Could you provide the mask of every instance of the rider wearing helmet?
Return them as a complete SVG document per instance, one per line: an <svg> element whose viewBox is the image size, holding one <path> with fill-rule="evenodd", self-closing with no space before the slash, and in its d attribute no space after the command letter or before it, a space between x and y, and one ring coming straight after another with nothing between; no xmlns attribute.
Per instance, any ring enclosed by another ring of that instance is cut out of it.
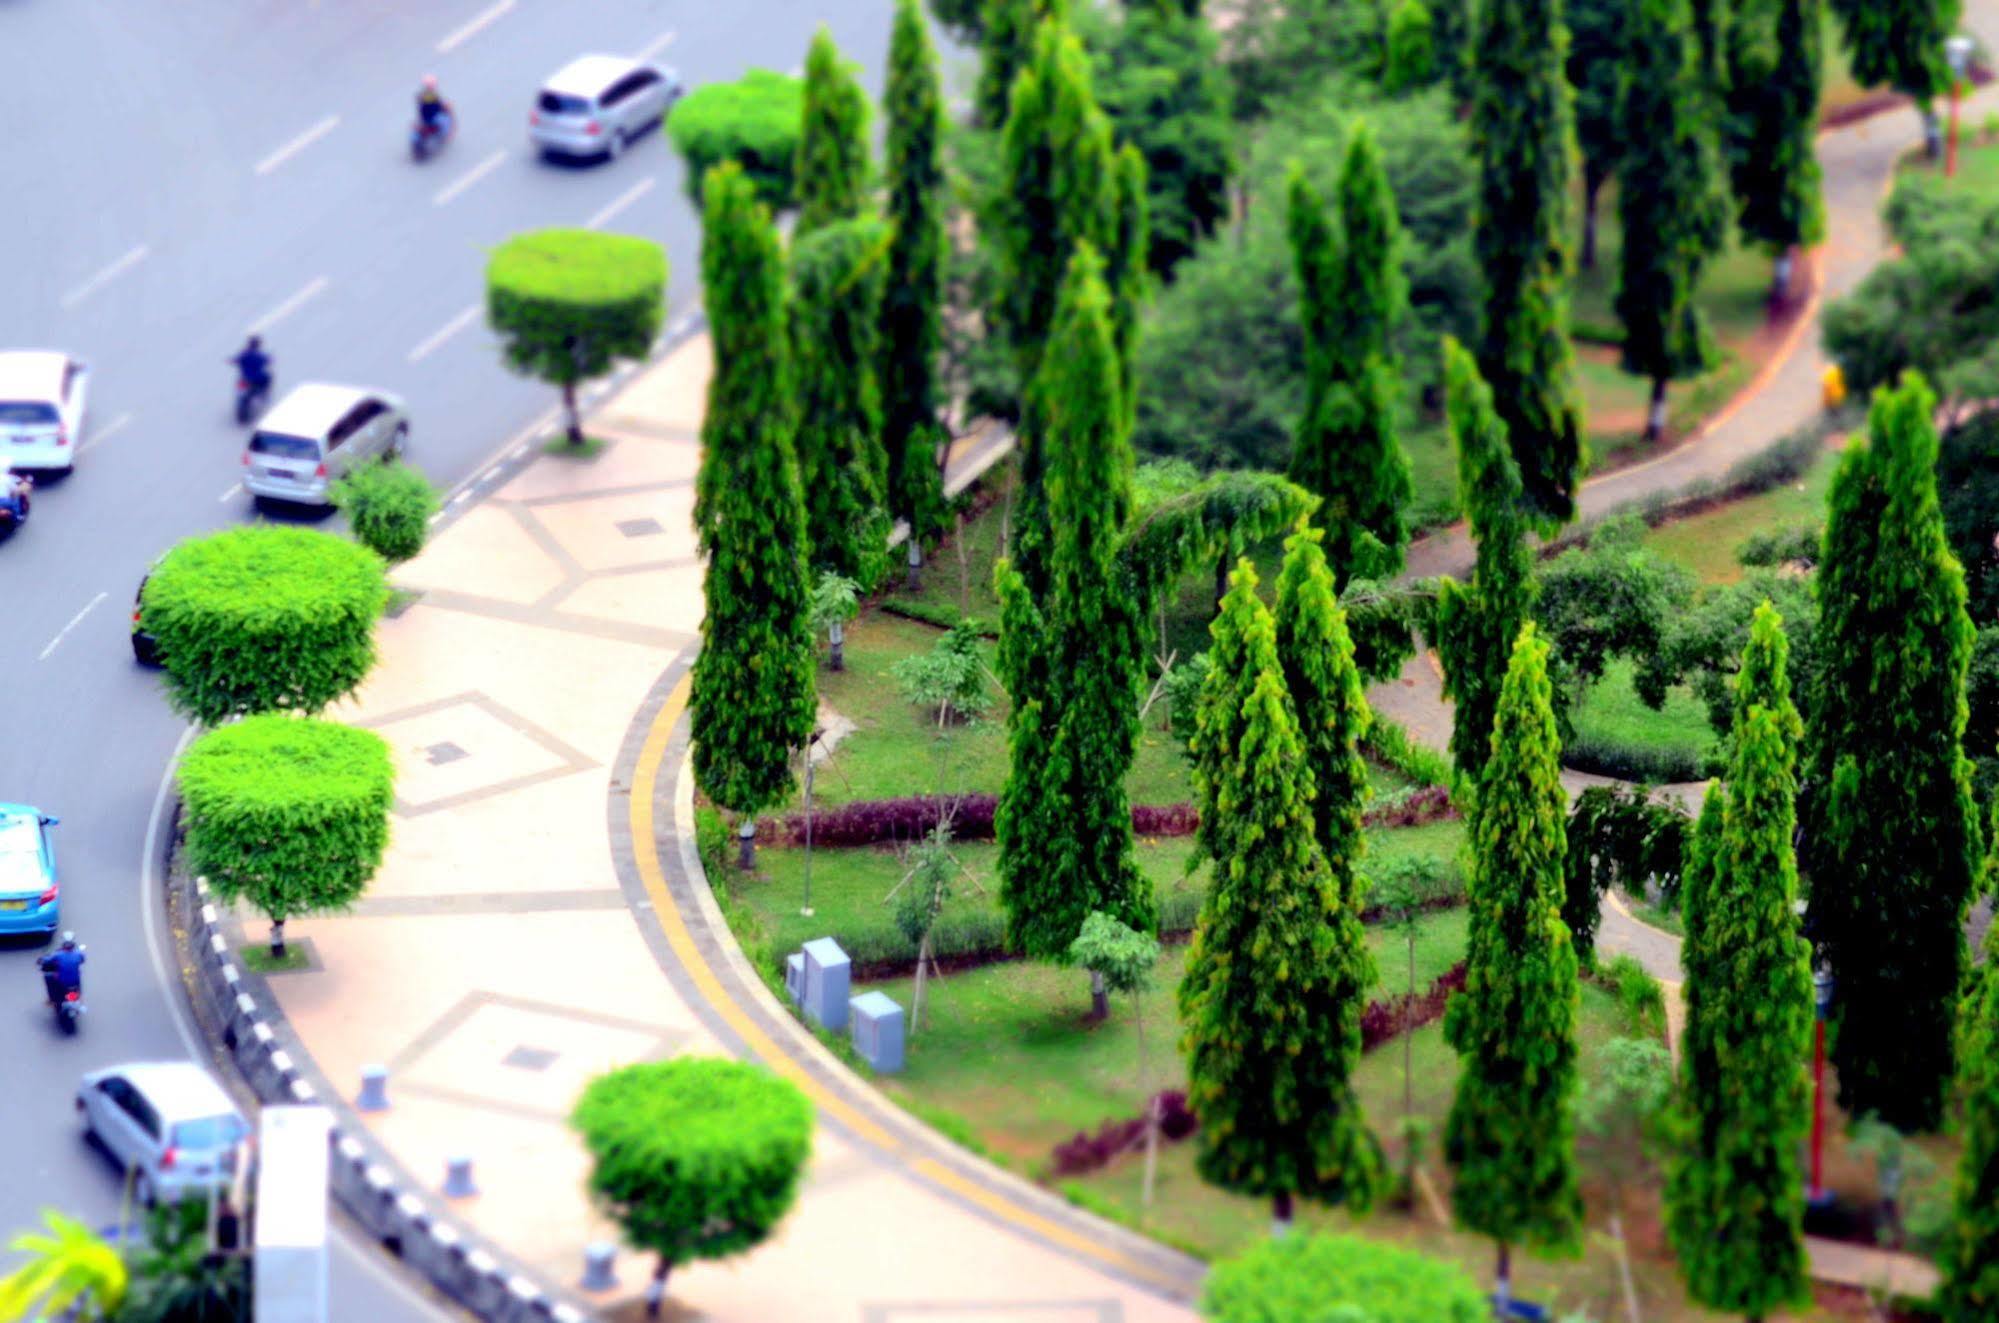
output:
<svg viewBox="0 0 1999 1323"><path fill-rule="evenodd" d="M449 113L448 106L440 95L437 76L428 74L423 77L421 88L416 98L418 121L423 133L434 135L441 132Z"/></svg>
<svg viewBox="0 0 1999 1323"><path fill-rule="evenodd" d="M253 390L267 389L271 383L271 359L262 347L260 337L253 334L248 337L245 347L229 361L236 366L243 381Z"/></svg>
<svg viewBox="0 0 1999 1323"><path fill-rule="evenodd" d="M77 945L73 931L64 931L62 935L59 949L40 958L37 963L44 975L46 993L51 1004L59 1003L68 991L81 989L81 969L86 959L85 954Z"/></svg>

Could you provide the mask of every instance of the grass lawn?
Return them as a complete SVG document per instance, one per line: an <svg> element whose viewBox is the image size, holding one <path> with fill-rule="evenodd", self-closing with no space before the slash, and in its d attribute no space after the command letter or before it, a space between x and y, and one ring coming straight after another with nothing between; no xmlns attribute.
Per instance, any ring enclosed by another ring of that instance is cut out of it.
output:
<svg viewBox="0 0 1999 1323"><path fill-rule="evenodd" d="M1799 481L1661 525L1649 531L1646 542L1656 553L1689 567L1703 584L1723 584L1741 580L1744 572L1735 554L1750 535L1798 525L1823 523L1827 492L1836 466L1830 449Z"/></svg>
<svg viewBox="0 0 1999 1323"><path fill-rule="evenodd" d="M758 874L748 878L731 868L726 876L734 898L757 916L776 954L794 951L805 941L831 934L854 958L865 961L895 957L908 945L896 928L886 898L908 868L899 852L887 849L815 849L811 873L813 917L802 917L805 876L804 849L765 847L758 850ZM996 871L997 847L988 841L959 843L953 850L965 869L940 920L939 950L996 948L1001 924ZM1137 863L1155 885L1164 917L1175 928L1189 925L1205 884L1205 870L1189 878L1185 867L1195 845L1191 837L1138 841ZM1443 876L1457 876L1464 833L1462 821L1447 820L1418 827L1370 831L1366 866L1383 870L1406 858L1431 860Z"/></svg>
<svg viewBox="0 0 1999 1323"><path fill-rule="evenodd" d="M1601 680L1591 688L1570 716L1577 740L1654 751L1686 750L1694 761L1715 743L1705 707L1689 690L1679 686L1669 692L1664 708L1655 712L1639 699L1632 686L1633 663L1621 657L1609 663Z"/></svg>
<svg viewBox="0 0 1999 1323"><path fill-rule="evenodd" d="M1989 195L1999 190L1999 145L1984 130L1984 125L1967 117L1960 125L1960 147L1957 173L1948 185L1953 189ZM1903 175L1919 173L1941 175L1943 167L1941 163L1931 161L1919 151L1913 151L1902 159L1898 168Z"/></svg>

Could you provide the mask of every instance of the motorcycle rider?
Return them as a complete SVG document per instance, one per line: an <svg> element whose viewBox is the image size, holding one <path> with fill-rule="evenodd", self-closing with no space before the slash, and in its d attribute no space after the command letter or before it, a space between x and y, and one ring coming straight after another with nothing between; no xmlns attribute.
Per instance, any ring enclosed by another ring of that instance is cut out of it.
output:
<svg viewBox="0 0 1999 1323"><path fill-rule="evenodd" d="M416 101L419 130L426 137L441 137L450 116L449 106L440 95L437 76L425 74Z"/></svg>
<svg viewBox="0 0 1999 1323"><path fill-rule="evenodd" d="M253 393L267 391L272 383L271 370L272 360L263 350L259 336L253 334L248 337L245 347L229 361L238 369L241 380Z"/></svg>
<svg viewBox="0 0 1999 1323"><path fill-rule="evenodd" d="M50 1005L58 1004L70 990L81 991L81 969L86 959L85 954L77 945L73 931L64 931L62 935L59 949L39 958L38 965L44 976L46 991Z"/></svg>

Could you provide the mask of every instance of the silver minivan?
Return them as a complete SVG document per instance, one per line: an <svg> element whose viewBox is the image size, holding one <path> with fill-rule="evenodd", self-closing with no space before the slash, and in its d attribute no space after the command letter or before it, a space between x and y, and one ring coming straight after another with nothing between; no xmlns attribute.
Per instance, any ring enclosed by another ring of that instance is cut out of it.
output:
<svg viewBox="0 0 1999 1323"><path fill-rule="evenodd" d="M304 383L296 387L260 420L243 453L244 487L258 501L271 500L322 506L330 504L331 485L352 468L378 457L399 458L406 452L410 426L402 400L385 392L321 383Z"/></svg>
<svg viewBox="0 0 1999 1323"><path fill-rule="evenodd" d="M191 1061L123 1064L84 1075L75 1102L88 1138L95 1140L123 1169L133 1173L135 1195L143 1205L223 1188L232 1181L251 1133L248 1122L213 1077Z"/></svg>
<svg viewBox="0 0 1999 1323"><path fill-rule="evenodd" d="M674 71L624 57L593 55L576 59L546 80L528 117L530 138L545 155L615 158L634 138L657 125L685 89Z"/></svg>

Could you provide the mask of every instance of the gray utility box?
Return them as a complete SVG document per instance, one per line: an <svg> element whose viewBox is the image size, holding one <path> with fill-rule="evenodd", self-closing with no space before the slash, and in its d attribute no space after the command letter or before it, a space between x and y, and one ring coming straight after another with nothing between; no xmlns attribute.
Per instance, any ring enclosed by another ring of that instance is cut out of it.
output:
<svg viewBox="0 0 1999 1323"><path fill-rule="evenodd" d="M851 1035L855 1051L878 1073L897 1073L903 1068L905 1056L905 1015L902 1007L885 993L876 990L851 998L852 1020Z"/></svg>
<svg viewBox="0 0 1999 1323"><path fill-rule="evenodd" d="M802 1010L805 992L805 975L804 956L802 951L792 953L786 957L785 970L785 985L787 996L795 1008Z"/></svg>
<svg viewBox="0 0 1999 1323"><path fill-rule="evenodd" d="M806 943L803 948L804 980L803 1012L809 1020L831 1031L839 1032L847 1027L851 966L849 958L832 938L821 938Z"/></svg>

